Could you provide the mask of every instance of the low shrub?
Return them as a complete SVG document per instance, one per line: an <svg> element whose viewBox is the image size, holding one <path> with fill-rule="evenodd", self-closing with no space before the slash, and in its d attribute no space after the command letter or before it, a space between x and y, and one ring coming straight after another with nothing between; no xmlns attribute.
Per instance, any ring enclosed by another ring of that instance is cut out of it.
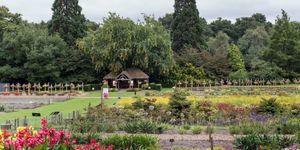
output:
<svg viewBox="0 0 300 150"><path fill-rule="evenodd" d="M294 134L298 131L300 130L300 125L296 123L289 122L285 122L287 123L279 124L276 126L276 133L281 134Z"/></svg>
<svg viewBox="0 0 300 150"><path fill-rule="evenodd" d="M139 88L130 88L132 89L127 89L127 92L137 92L142 90Z"/></svg>
<svg viewBox="0 0 300 150"><path fill-rule="evenodd" d="M125 123L125 124L120 126L120 129L126 131L128 133L144 133L153 134L157 133L161 134L164 130L164 128L158 124L154 122L147 120L140 120L138 121L133 121Z"/></svg>
<svg viewBox="0 0 300 150"><path fill-rule="evenodd" d="M191 127L193 128L191 129L193 134L201 134L202 130L202 127L200 126L193 126L195 127Z"/></svg>
<svg viewBox="0 0 300 150"><path fill-rule="evenodd" d="M155 90L160 91L162 90L162 85L160 84L150 83L149 86L151 90Z"/></svg>
<svg viewBox="0 0 300 150"><path fill-rule="evenodd" d="M229 131L231 135L237 135L241 133L241 128L239 126L235 125L229 127Z"/></svg>
<svg viewBox="0 0 300 150"><path fill-rule="evenodd" d="M83 89L85 90L83 91L89 92L90 91L97 90L101 90L101 85L99 84L86 84L88 85L84 85Z"/></svg>
<svg viewBox="0 0 300 150"><path fill-rule="evenodd" d="M124 149L131 150L148 149L153 149L158 148L158 139L154 137L145 135L125 135L123 136L119 135L116 135L105 138L101 143L102 145L109 146L109 145L113 146L113 149Z"/></svg>
<svg viewBox="0 0 300 150"><path fill-rule="evenodd" d="M187 134L187 130L186 130L183 128L179 128L178 130L178 134L182 134L180 135L184 134Z"/></svg>
<svg viewBox="0 0 300 150"><path fill-rule="evenodd" d="M235 148L245 150L267 149L283 149L291 146L296 143L296 139L292 137L285 136L281 136L275 135L277 136L258 135L248 135L246 136L238 137L234 140L233 144Z"/></svg>
<svg viewBox="0 0 300 150"><path fill-rule="evenodd" d="M276 98L264 99L264 97L260 103L257 108L257 112L260 113L270 114L274 116L274 115L282 113L283 109L283 108L280 103L276 101Z"/></svg>
<svg viewBox="0 0 300 150"><path fill-rule="evenodd" d="M191 126L187 124L185 124L184 126L183 124L183 129L188 130L192 129L191 128Z"/></svg>
<svg viewBox="0 0 300 150"><path fill-rule="evenodd" d="M242 125L240 126L241 132L241 134L245 135L254 134L254 130L251 125L245 124L246 125Z"/></svg>

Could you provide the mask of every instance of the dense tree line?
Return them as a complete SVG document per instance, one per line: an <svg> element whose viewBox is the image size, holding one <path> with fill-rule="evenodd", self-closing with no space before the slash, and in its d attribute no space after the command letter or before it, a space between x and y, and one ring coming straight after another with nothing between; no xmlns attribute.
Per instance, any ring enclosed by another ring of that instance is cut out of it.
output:
<svg viewBox="0 0 300 150"><path fill-rule="evenodd" d="M53 13L51 21L38 23L29 23L21 18L20 14L11 13L5 6L0 6L0 82L99 82L106 73L113 72L119 72L127 68L140 68L150 75L152 82L160 82L166 85L172 85L181 81L198 81L202 79L261 79L300 78L300 23L291 21L288 15L284 10L277 18L275 24L267 21L265 15L256 13L248 17L237 18L235 22L221 18L215 20L209 23L203 18L197 9L195 0L175 0L174 13L166 15L156 20L153 16L144 16L144 20L136 22L128 18L124 18L111 12L100 24L87 20L81 12L82 8L78 4L78 0L55 0L52 9Z"/></svg>

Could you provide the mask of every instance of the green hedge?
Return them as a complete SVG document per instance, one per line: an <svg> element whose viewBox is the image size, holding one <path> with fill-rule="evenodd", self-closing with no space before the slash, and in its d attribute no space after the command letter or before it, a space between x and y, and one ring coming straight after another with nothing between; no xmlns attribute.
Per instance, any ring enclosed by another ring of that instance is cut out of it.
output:
<svg viewBox="0 0 300 150"><path fill-rule="evenodd" d="M150 83L149 86L151 89L151 90L155 90L160 91L162 90L162 85L160 84Z"/></svg>
<svg viewBox="0 0 300 150"><path fill-rule="evenodd" d="M85 92L94 91L92 90L94 87L94 90L101 90L101 86L103 85L100 84L88 84L84 85L84 90Z"/></svg>

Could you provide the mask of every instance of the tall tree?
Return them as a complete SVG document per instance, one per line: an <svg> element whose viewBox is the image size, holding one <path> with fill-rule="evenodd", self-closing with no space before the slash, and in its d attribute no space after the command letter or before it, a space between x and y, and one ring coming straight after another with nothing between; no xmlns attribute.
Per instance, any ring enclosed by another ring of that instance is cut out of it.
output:
<svg viewBox="0 0 300 150"><path fill-rule="evenodd" d="M231 44L230 48L228 49L229 51L228 50L228 55L232 71L245 70L244 59L243 61L243 56L239 48L239 47L234 44Z"/></svg>
<svg viewBox="0 0 300 150"><path fill-rule="evenodd" d="M265 58L270 62L275 64L281 68L285 70L284 78L285 77L293 78L297 76L296 74L300 72L300 55L299 42L298 44L299 39L297 37L297 32L295 32L288 15L283 9L282 11L282 16L277 18L273 35L271 37L270 49L265 53Z"/></svg>
<svg viewBox="0 0 300 150"><path fill-rule="evenodd" d="M251 16L252 17L247 17L237 18L235 24L234 23L235 27L236 37L235 41L236 41L243 36L248 29L254 29L258 27L259 26L264 26L267 32L270 32L271 27L272 29L272 25L271 23L266 21L266 19L265 15L258 13L256 13Z"/></svg>
<svg viewBox="0 0 300 150"><path fill-rule="evenodd" d="M172 41L172 47L173 51L178 52L179 52L186 48L190 48L201 49L201 48L206 46L205 39L203 35L203 27L201 26L201 22L199 17L199 13L196 5L196 1L194 0L175 0L175 6L174 4L175 11L174 13L171 33Z"/></svg>
<svg viewBox="0 0 300 150"><path fill-rule="evenodd" d="M231 45L228 50L228 53L229 63L231 67L231 71L233 71L229 74L229 78L234 79L246 79L248 77L247 73L245 69L245 65L244 63L243 56L238 46L234 45L236 44L231 44Z"/></svg>
<svg viewBox="0 0 300 150"><path fill-rule="evenodd" d="M69 46L75 46L76 41L78 38L82 38L86 33L87 28L85 23L86 21L84 15L81 14L82 9L79 5L77 0L55 0L52 9L53 12L52 19L49 23L48 30L49 28L49 33L52 34L59 33L59 34Z"/></svg>
<svg viewBox="0 0 300 150"><path fill-rule="evenodd" d="M205 71L210 78L214 79L218 79L229 76L230 71L230 67L227 56L228 56L229 40L231 39L226 34L222 32L218 32L216 36L209 39L207 43L208 47L208 49L207 50L202 52L201 55L201 65L205 70Z"/></svg>
<svg viewBox="0 0 300 150"><path fill-rule="evenodd" d="M220 16L218 19L210 23L210 25L209 25L212 31L213 31L213 35L216 36L220 31L227 34L231 39L235 40L237 39L237 35L234 29L234 24L232 24L230 20L222 19Z"/></svg>
<svg viewBox="0 0 300 150"><path fill-rule="evenodd" d="M21 21L20 14L14 14L10 12L8 8L4 6L0 6L0 42L2 39L3 35L5 31L11 31L17 27L17 23L18 25Z"/></svg>
<svg viewBox="0 0 300 150"><path fill-rule="evenodd" d="M245 35L241 38L239 39L238 44L239 47L244 56L245 64L247 70L251 70L252 66L251 68L252 61L256 61L262 57L263 51L267 48L269 39L269 36L265 29L265 27L261 26L260 26L255 29L250 29L246 31Z"/></svg>
<svg viewBox="0 0 300 150"><path fill-rule="evenodd" d="M2 65L0 68L0 81L5 82L59 82L61 78L61 59L66 56L64 52L67 48L66 43L57 35L49 36L46 29L39 29L31 25L25 26L20 26L16 31L4 33L3 40L0 44L0 61Z"/></svg>
<svg viewBox="0 0 300 150"><path fill-rule="evenodd" d="M95 65L97 70L108 70L116 73L128 68L139 68L149 73L153 77L160 75L168 74L174 63L169 32L158 22L149 17L145 17L145 23L136 23L129 19L125 19L115 14L111 14L108 18L104 19L103 25L98 28L95 32L89 32L87 36L80 40L78 44L81 49L89 53Z"/></svg>

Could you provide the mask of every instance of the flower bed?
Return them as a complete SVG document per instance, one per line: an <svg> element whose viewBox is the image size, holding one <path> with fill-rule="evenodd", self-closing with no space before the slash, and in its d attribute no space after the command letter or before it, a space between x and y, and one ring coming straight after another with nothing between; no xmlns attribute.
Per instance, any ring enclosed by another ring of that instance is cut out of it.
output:
<svg viewBox="0 0 300 150"><path fill-rule="evenodd" d="M30 149L34 150L47 149L54 150L59 149L70 150L68 149L85 150L94 150L92 149L99 150L112 150L112 149L111 145L106 147L98 145L96 141L95 140L91 140L90 144L82 145L76 145L76 140L71 139L71 134L64 131L58 131L52 128L47 128L47 122L44 118L41 121L42 128L38 131L35 130L31 127L19 127L14 135L3 129L1 133L0 131L0 149L9 150L13 149L16 150Z"/></svg>

